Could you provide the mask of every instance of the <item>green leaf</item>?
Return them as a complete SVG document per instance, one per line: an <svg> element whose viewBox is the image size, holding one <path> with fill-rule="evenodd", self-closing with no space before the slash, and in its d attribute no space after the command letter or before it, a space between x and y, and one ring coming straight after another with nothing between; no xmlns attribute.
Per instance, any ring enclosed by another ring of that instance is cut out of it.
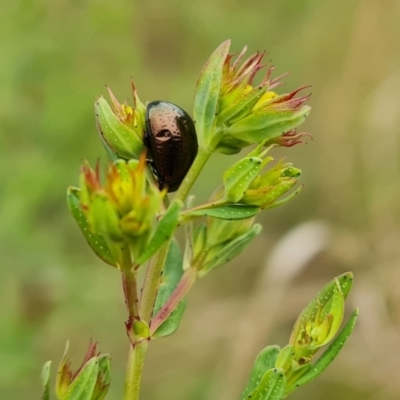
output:
<svg viewBox="0 0 400 400"><path fill-rule="evenodd" d="M199 272L199 276L203 276L211 270L226 263L241 253L261 231L262 228L260 224L254 224L248 231L237 237L231 241L227 243L223 243L213 247L210 251L206 258L206 259Z"/></svg>
<svg viewBox="0 0 400 400"><path fill-rule="evenodd" d="M110 354L104 354L97 357L99 364L99 372L96 386L94 390L92 400L103 400L107 394L111 381L111 369Z"/></svg>
<svg viewBox="0 0 400 400"><path fill-rule="evenodd" d="M226 133L241 140L253 143L260 143L266 140L272 140L280 136L285 132L294 129L303 123L312 109L308 106L302 106L299 110L293 111L294 110L283 111L271 110L250 115L246 118L240 120L227 129Z"/></svg>
<svg viewBox="0 0 400 400"><path fill-rule="evenodd" d="M257 157L245 157L236 163L226 171L223 178L224 184L224 201L233 203L237 202L243 198L244 193L248 188L251 183L259 174L262 168L262 159Z"/></svg>
<svg viewBox="0 0 400 400"><path fill-rule="evenodd" d="M340 286L344 299L346 299L351 290L353 283L353 275L351 272L347 272L337 277L336 278Z"/></svg>
<svg viewBox="0 0 400 400"><path fill-rule="evenodd" d="M100 135L101 143L102 143L105 150L110 160L114 162L115 161L116 161L119 159L117 155L116 154L107 143L102 135Z"/></svg>
<svg viewBox="0 0 400 400"><path fill-rule="evenodd" d="M154 308L153 314L155 316L169 298L179 282L183 274L183 258L178 244L176 240L172 240L169 249L164 268L163 274L159 288ZM175 332L178 328L186 306L186 300L182 300L172 313L153 335L155 337L160 337L169 335Z"/></svg>
<svg viewBox="0 0 400 400"><path fill-rule="evenodd" d="M89 225L93 227L93 229L96 233L101 234L112 242L121 243L124 241L124 237L118 214L109 197L106 193L98 191L93 194L89 207L88 218Z"/></svg>
<svg viewBox="0 0 400 400"><path fill-rule="evenodd" d="M230 43L230 39L224 42L215 50L206 63L201 72L196 85L193 114L200 147L207 148L210 143L210 136L212 133L218 110L218 104L223 73L223 67L229 51Z"/></svg>
<svg viewBox="0 0 400 400"><path fill-rule="evenodd" d="M254 391L246 399L257 400L281 400L284 396L286 384L286 380L284 370L277 368L273 368L266 371L261 380L261 381Z"/></svg>
<svg viewBox="0 0 400 400"><path fill-rule="evenodd" d="M240 398L240 400L244 400L248 399L248 395L255 390L255 389L260 383L263 376L266 371L274 367L280 350L280 346L273 345L265 348L258 354L252 368L250 375L249 381Z"/></svg>
<svg viewBox="0 0 400 400"><path fill-rule="evenodd" d="M91 231L88 221L81 208L79 199L79 195L80 189L73 187L68 187L67 199L69 208L73 216L85 238L88 243L97 256L107 263L113 266L116 266L116 262L115 262L108 245L104 237L95 233Z"/></svg>
<svg viewBox="0 0 400 400"><path fill-rule="evenodd" d="M99 132L101 136L108 146L117 156L125 159L138 158L143 148L143 143L136 132L120 121L119 119L112 110L107 101L102 97L96 101L95 106L96 119Z"/></svg>
<svg viewBox="0 0 400 400"><path fill-rule="evenodd" d="M193 222L189 222L188 224L185 224L185 249L183 259L183 271L191 266L191 261L192 261L195 250L195 242L194 237L195 233L193 226ZM198 231L198 228L196 228L196 231Z"/></svg>
<svg viewBox="0 0 400 400"><path fill-rule="evenodd" d="M283 198L275 200L274 202L269 205L268 204L268 208L273 208L284 204L292 199L302 191L303 187L303 185L301 185L295 190L291 192L286 196Z"/></svg>
<svg viewBox="0 0 400 400"><path fill-rule="evenodd" d="M321 374L336 357L339 353L350 336L354 328L359 312L358 307L352 314L349 319L346 325L327 349L317 361L312 366L309 371L298 380L294 384L287 388L286 395L292 392L299 387L302 386L315 379Z"/></svg>
<svg viewBox="0 0 400 400"><path fill-rule="evenodd" d="M72 373L70 373L69 364L67 359L67 355L69 348L69 341L67 341L62 359L59 366L57 375L56 380L56 394L59 399L63 396L69 385L72 377Z"/></svg>
<svg viewBox="0 0 400 400"><path fill-rule="evenodd" d="M228 155L236 154L240 152L243 148L248 146L252 144L252 143L247 142L233 137L233 136L226 134L224 134L215 149L215 151L217 151L223 154Z"/></svg>
<svg viewBox="0 0 400 400"><path fill-rule="evenodd" d="M42 383L43 389L42 400L50 400L50 375L51 361L47 361L44 365L42 371Z"/></svg>
<svg viewBox="0 0 400 400"><path fill-rule="evenodd" d="M318 347L320 347L330 342L336 334L340 327L343 320L345 305L343 294L341 292L339 284L334 290L331 302L327 303L321 313L321 318L327 321L331 321L329 332L328 336L325 339Z"/></svg>
<svg viewBox="0 0 400 400"><path fill-rule="evenodd" d="M289 370L289 369L292 365L293 357L294 353L293 352L293 346L289 345L286 345L280 352L277 358L275 365L276 368L280 368L284 370L285 372Z"/></svg>
<svg viewBox="0 0 400 400"><path fill-rule="evenodd" d="M98 375L99 369L99 362L97 357L93 357L87 362L83 368L75 378L65 393L60 400L91 400L96 383Z"/></svg>
<svg viewBox="0 0 400 400"><path fill-rule="evenodd" d="M250 206L239 204L231 204L213 208L208 208L193 210L189 210L181 213L181 218L186 221L195 217L201 217L205 216L217 218L227 220L238 220L247 219L257 215L260 210L260 208L256 206Z"/></svg>
<svg viewBox="0 0 400 400"><path fill-rule="evenodd" d="M229 125L240 119L244 115L248 114L254 106L260 99L264 95L267 90L266 86L262 87L257 87L241 96L237 101L233 100L230 105L229 102L222 112L218 116L218 123L227 122Z"/></svg>
<svg viewBox="0 0 400 400"><path fill-rule="evenodd" d="M178 224L179 214L184 204L180 201L173 201L165 213L159 221L153 234L145 250L141 255L136 262L140 265L147 261L151 257L156 253L159 248L171 238L175 231Z"/></svg>
<svg viewBox="0 0 400 400"><path fill-rule="evenodd" d="M207 230L206 245L208 249L225 242L226 243L230 240L232 240L244 233L246 233L253 224L253 220L252 218L244 220L225 220L214 218L207 218Z"/></svg>

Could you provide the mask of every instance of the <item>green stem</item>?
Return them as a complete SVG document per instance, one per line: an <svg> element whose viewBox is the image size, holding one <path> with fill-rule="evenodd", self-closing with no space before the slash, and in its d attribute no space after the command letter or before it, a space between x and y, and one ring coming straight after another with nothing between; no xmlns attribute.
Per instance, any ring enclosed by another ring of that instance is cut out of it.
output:
<svg viewBox="0 0 400 400"><path fill-rule="evenodd" d="M129 243L125 242L121 250L122 256L122 263L121 267L123 286L124 292L125 302L128 312L130 319L134 317L138 317L138 304L137 287L136 272L133 271L133 265L131 256Z"/></svg>
<svg viewBox="0 0 400 400"><path fill-rule="evenodd" d="M142 289L142 293L140 298L139 309L140 318L149 324L151 318L154 304L158 290L160 278L168 251L170 240L164 245L162 246L155 256L151 259L147 269L145 278Z"/></svg>
<svg viewBox="0 0 400 400"><path fill-rule="evenodd" d="M160 278L168 251L170 240L164 245L163 245L156 255L151 261L148 266L140 300L139 311L141 318L148 324L151 318L154 305L159 285ZM191 167L174 197L174 201L178 199L184 202L190 190L205 164L208 160L212 153L210 150L200 148L198 153Z"/></svg>
<svg viewBox="0 0 400 400"><path fill-rule="evenodd" d="M140 385L143 366L143 362L147 347L148 342L144 341L133 346L131 342L130 344L125 382L124 400L135 400L139 399ZM136 272L133 271L132 261L129 244L125 242L122 251L122 263L121 267L123 286L125 301L129 317L129 324L132 324L134 319L138 318L138 304L137 287Z"/></svg>
<svg viewBox="0 0 400 400"><path fill-rule="evenodd" d="M184 202L190 190L200 173L206 163L210 157L212 153L212 151L200 147L197 155L192 165L184 179L175 195L174 200L178 199Z"/></svg>
<svg viewBox="0 0 400 400"><path fill-rule="evenodd" d="M139 398L141 382L142 375L144 363L144 360L148 345L148 341L146 340L141 342L134 346L131 343L130 347L127 367L123 400L138 400Z"/></svg>
<svg viewBox="0 0 400 400"><path fill-rule="evenodd" d="M140 299L139 308L139 314L141 321L149 323L152 316L153 309L157 294L161 275L169 248L170 240L164 245L163 245L148 265ZM130 346L126 375L125 388L123 400L136 400L139 398L140 386L145 356L149 341L145 340L134 346ZM178 199L184 202L190 190L205 164L211 156L212 152L200 148L195 160L192 165L175 196L173 200Z"/></svg>
<svg viewBox="0 0 400 400"><path fill-rule="evenodd" d="M123 286L125 298L125 302L130 320L134 317L138 317L138 305L137 286L136 273L131 271L123 271L122 276Z"/></svg>

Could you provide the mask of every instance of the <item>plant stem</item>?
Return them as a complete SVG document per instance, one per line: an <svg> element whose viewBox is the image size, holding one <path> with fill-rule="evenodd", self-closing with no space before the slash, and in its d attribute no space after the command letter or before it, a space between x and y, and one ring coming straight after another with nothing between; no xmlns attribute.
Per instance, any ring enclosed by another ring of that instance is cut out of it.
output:
<svg viewBox="0 0 400 400"><path fill-rule="evenodd" d="M212 153L212 151L200 147L197 155L192 165L184 179L174 197L174 201L178 199L184 202L190 190L200 173L206 163L210 157Z"/></svg>
<svg viewBox="0 0 400 400"><path fill-rule="evenodd" d="M130 250L129 243L125 242L122 248L122 264L121 268L125 301L127 307L128 313L130 318L138 316L138 304L137 287L136 272L131 271L133 268L131 255Z"/></svg>
<svg viewBox="0 0 400 400"><path fill-rule="evenodd" d="M152 314L153 308L158 290L160 278L168 251L170 240L164 245L163 245L157 253L151 260L147 268L146 274L144 282L140 299L139 308L140 318L149 324Z"/></svg>
<svg viewBox="0 0 400 400"><path fill-rule="evenodd" d="M168 252L170 241L166 242L151 260L147 268L146 274L139 303L139 312L140 320L149 323L152 316L153 309L159 286L160 279ZM125 388L123 400L136 400L139 398L140 386L145 356L149 341L145 340L134 346L130 345L127 369L126 374ZM174 200L178 199L184 202L190 190L205 164L213 152L200 148L198 154L175 196Z"/></svg>
<svg viewBox="0 0 400 400"><path fill-rule="evenodd" d="M143 369L144 361L145 356L148 345L148 341L146 340L139 343L134 347L131 343L130 346L127 367L123 400L138 400L139 398L140 388Z"/></svg>
<svg viewBox="0 0 400 400"><path fill-rule="evenodd" d="M139 399L140 384L143 367L143 362L148 343L146 339L146 341L139 343L134 346L130 343L127 368L126 373L124 395L123 400L135 400ZM122 262L121 269L123 286L125 301L129 317L128 321L130 326L135 318L139 318L138 313L138 302L137 289L136 272L132 271L133 267L129 244L125 242L122 251Z"/></svg>
<svg viewBox="0 0 400 400"><path fill-rule="evenodd" d="M125 302L130 319L134 317L138 317L138 304L137 289L136 272L128 271L123 271L122 274L123 286L125 298Z"/></svg>
<svg viewBox="0 0 400 400"><path fill-rule="evenodd" d="M163 245L154 258L150 262L147 270L142 293L140 300L139 311L141 318L146 322L150 321L158 289L160 278L168 251L170 240L164 245ZM200 148L198 153L192 165L177 192L173 200L180 200L184 202L190 190L205 164L208 160L212 153L210 150Z"/></svg>

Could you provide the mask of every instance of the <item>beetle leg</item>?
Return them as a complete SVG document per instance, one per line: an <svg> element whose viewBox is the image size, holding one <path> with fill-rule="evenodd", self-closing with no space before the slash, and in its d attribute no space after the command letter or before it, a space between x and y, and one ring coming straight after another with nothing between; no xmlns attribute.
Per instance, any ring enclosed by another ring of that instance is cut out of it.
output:
<svg viewBox="0 0 400 400"><path fill-rule="evenodd" d="M164 185L165 180L161 175L157 169L153 160L149 159L146 159L146 161L151 168L153 175L156 177L158 185L160 190L162 190Z"/></svg>

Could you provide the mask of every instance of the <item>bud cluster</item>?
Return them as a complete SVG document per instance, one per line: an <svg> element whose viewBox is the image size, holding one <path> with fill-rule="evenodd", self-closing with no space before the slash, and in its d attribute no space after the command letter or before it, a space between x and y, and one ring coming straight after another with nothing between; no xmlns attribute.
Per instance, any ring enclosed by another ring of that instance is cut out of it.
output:
<svg viewBox="0 0 400 400"><path fill-rule="evenodd" d="M255 398L256 393L269 391L272 385L279 391L280 395L279 399L285 397L299 387L313 380L320 375L338 354L353 331L358 314L358 308L353 312L343 329L338 333L343 320L345 301L352 287L353 277L351 273L346 273L335 278L324 287L320 292L306 307L300 314L293 328L288 345L281 349L277 346L268 346L257 356L249 382L240 399ZM312 361L314 356L320 348L330 343L330 345L314 364ZM274 379L266 379L266 377L274 377Z"/></svg>

